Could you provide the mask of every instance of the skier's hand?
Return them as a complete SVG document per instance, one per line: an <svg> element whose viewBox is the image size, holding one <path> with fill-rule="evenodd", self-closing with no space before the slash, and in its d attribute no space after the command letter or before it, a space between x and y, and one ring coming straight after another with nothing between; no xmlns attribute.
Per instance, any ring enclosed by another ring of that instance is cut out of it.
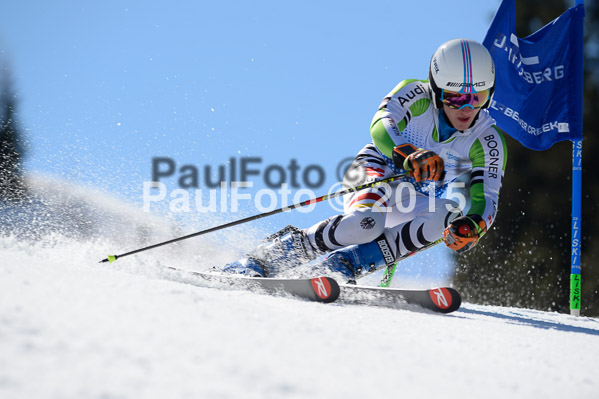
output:
<svg viewBox="0 0 599 399"><path fill-rule="evenodd" d="M475 246L480 238L485 234L487 229L485 221L482 218L474 216L460 216L453 220L449 226L445 229L443 234L445 243L449 248L461 254L469 250ZM478 218L478 223L474 220Z"/></svg>
<svg viewBox="0 0 599 399"><path fill-rule="evenodd" d="M409 172L411 177L413 177L418 183L426 180L440 181L445 175L443 159L433 151L417 149L411 144L404 144L395 147L393 151L393 160L395 165Z"/></svg>

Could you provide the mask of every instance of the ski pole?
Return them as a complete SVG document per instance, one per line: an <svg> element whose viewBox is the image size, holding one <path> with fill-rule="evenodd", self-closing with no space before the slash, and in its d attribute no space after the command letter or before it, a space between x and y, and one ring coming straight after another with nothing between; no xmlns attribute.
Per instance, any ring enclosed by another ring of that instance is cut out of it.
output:
<svg viewBox="0 0 599 399"><path fill-rule="evenodd" d="M403 177L407 176L410 172L405 173L382 179L369 183L339 191L332 194L325 195L271 211L259 214L221 225L210 228L194 233L180 237L135 250L118 255L109 255L98 263L103 263L107 262L111 263L120 258L138 253L155 248L212 232L241 224L298 208L339 197L354 192L379 185L396 181Z"/></svg>
<svg viewBox="0 0 599 399"><path fill-rule="evenodd" d="M386 267L384 274L379 285L380 287L389 288L397 268L399 262L406 258L428 249L439 244L444 241L444 237L439 239L409 253L397 259L395 263Z"/></svg>

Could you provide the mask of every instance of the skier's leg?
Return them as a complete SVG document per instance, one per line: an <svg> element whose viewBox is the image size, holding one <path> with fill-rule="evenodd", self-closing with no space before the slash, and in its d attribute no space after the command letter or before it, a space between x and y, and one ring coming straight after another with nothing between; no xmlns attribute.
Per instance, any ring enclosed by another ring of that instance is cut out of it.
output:
<svg viewBox="0 0 599 399"><path fill-rule="evenodd" d="M232 262L224 267L222 271L230 273L240 274L252 277L266 277L275 273L279 270L291 268L310 261L314 259L319 255L318 251L313 248L307 239L303 231L293 226L289 225L280 231L268 237L253 251L240 260Z"/></svg>
<svg viewBox="0 0 599 399"><path fill-rule="evenodd" d="M230 263L222 270L226 272L263 277L274 274L278 270L283 270L307 263L321 255L336 249L350 245L370 242L382 234L385 224L385 214L375 207L364 206L357 207L348 213L335 216L318 223L306 230L302 230L289 226L268 238L251 253L241 260Z"/></svg>
<svg viewBox="0 0 599 399"><path fill-rule="evenodd" d="M330 251L350 245L370 242L382 234L385 226L386 207L394 189L387 185L382 185L375 188L360 191L344 197L344 213L330 218L304 230L287 228L266 239L264 243L242 260L227 265L223 270L229 272L257 276L265 276L270 273L304 264ZM352 187L394 173L377 158L377 153L372 145L367 145L357 156L352 167L345 176L344 184Z"/></svg>
<svg viewBox="0 0 599 399"><path fill-rule="evenodd" d="M367 243L380 236L385 228L389 195L386 191L393 190L388 186L360 191L362 192L346 201L344 214L337 215L316 224L305 230L306 236L313 247L324 253L351 245Z"/></svg>
<svg viewBox="0 0 599 399"><path fill-rule="evenodd" d="M372 242L351 246L337 250L329 255L320 265L329 270L340 273L350 281L368 273L392 264L399 260L428 247L432 243L441 238L444 229L459 213L454 212L455 203L445 199L432 199L422 194L413 192L409 195L414 195L414 207L406 208L405 198L398 201L403 207L399 209L395 208L387 217L388 223L397 223L386 228L383 233Z"/></svg>

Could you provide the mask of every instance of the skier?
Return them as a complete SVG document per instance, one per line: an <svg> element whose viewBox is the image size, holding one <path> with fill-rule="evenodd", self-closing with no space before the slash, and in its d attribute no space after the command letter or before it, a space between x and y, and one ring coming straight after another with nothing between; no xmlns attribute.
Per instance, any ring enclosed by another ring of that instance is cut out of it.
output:
<svg viewBox="0 0 599 399"><path fill-rule="evenodd" d="M245 258L225 266L223 271L257 277L268 277L288 269L322 258L310 264L344 276L350 282L366 274L392 264L414 253L430 247L442 239L449 248L461 254L471 249L488 230L494 220L506 162L506 146L501 132L488 112L495 84L494 64L486 48L475 40L455 39L442 44L431 57L428 80L403 80L383 100L373 119L370 130L372 141L359 152L344 179L344 184L353 186L404 173L410 175L390 184L384 184L347 195L344 199L344 213L334 216L306 229L300 229L290 226L268 238Z"/></svg>

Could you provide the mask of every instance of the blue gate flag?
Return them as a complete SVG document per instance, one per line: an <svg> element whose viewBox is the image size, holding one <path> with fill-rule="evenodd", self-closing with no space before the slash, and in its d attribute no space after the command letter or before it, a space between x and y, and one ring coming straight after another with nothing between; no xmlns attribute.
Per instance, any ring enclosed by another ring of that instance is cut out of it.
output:
<svg viewBox="0 0 599 399"><path fill-rule="evenodd" d="M482 44L489 50L495 64L496 74L495 92L489 111L496 121L497 125L526 147L535 150L545 150L551 147L554 143L565 140L582 140L583 33L584 5L580 4L565 11L561 16L526 38L517 38L515 28L515 0L504 0L500 6Z"/></svg>

